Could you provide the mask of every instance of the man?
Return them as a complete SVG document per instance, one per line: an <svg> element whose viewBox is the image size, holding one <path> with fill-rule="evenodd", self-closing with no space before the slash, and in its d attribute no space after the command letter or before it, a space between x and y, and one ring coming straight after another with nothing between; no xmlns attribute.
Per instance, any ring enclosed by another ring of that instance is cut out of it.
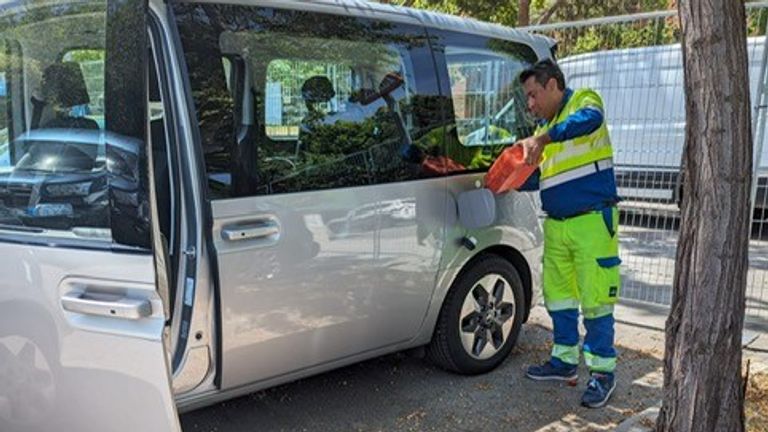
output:
<svg viewBox="0 0 768 432"><path fill-rule="evenodd" d="M529 367L526 375L533 380L576 380L579 355L578 315L580 306L587 332L582 348L591 376L582 398L582 405L595 409L606 404L615 387L616 352L614 348L614 329L613 306L618 297L620 285L617 230L619 217L615 204L619 201L612 164L612 148L604 119L602 99L591 89L566 89L563 73L552 61L543 60L521 73L520 80L524 87L528 108L541 121L533 136L519 141L516 145L523 146L527 164L539 164L539 170L523 189L535 188L537 180L543 209L547 214L544 227L543 289L546 307L553 321L554 344L550 360L542 365Z"/></svg>

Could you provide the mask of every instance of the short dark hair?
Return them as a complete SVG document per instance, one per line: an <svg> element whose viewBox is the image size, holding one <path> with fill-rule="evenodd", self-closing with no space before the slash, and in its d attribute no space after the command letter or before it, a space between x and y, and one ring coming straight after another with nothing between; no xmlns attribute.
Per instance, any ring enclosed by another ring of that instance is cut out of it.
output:
<svg viewBox="0 0 768 432"><path fill-rule="evenodd" d="M556 80L559 90L565 90L565 78L560 68L550 59L546 59L537 62L532 66L522 72L519 77L520 83L524 83L533 76L540 85L545 86L549 80L553 78Z"/></svg>

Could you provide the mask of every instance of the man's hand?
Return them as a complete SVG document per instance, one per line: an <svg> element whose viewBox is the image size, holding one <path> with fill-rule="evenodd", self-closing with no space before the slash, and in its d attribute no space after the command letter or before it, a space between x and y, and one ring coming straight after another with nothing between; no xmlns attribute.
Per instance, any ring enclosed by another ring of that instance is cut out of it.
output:
<svg viewBox="0 0 768 432"><path fill-rule="evenodd" d="M540 161L545 145L551 142L548 134L546 133L539 135L526 138L518 141L515 145L520 145L523 147L525 160L526 164L531 165L538 165Z"/></svg>

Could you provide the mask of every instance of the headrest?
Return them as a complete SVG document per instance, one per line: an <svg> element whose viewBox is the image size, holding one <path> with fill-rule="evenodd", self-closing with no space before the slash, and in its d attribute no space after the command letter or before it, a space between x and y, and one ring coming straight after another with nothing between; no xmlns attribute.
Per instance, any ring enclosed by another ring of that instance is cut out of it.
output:
<svg viewBox="0 0 768 432"><path fill-rule="evenodd" d="M314 76L306 80L302 86L301 91L303 99L307 102L312 103L317 103L328 102L336 95L331 82L326 76L317 75L319 76Z"/></svg>
<svg viewBox="0 0 768 432"><path fill-rule="evenodd" d="M84 78L78 62L64 62L53 64L47 67L43 72L42 89L43 95L46 101L50 103L57 103L64 107L71 107L79 105L88 104L90 100Z"/></svg>

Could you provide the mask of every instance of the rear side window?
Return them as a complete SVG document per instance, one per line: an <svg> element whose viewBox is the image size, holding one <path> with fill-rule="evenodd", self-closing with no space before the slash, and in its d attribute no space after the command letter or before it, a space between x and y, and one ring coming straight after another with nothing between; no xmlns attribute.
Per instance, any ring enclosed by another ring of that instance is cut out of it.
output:
<svg viewBox="0 0 768 432"><path fill-rule="evenodd" d="M104 129L104 79L105 51L102 49L78 49L69 51L63 56L63 62L73 62L77 64L81 72L88 96L88 103L80 104L72 107L70 115L84 117L92 119L98 123L100 129Z"/></svg>
<svg viewBox="0 0 768 432"><path fill-rule="evenodd" d="M519 74L537 59L529 47L513 42L483 39L475 37L462 38L454 36L448 38L444 53L455 122L455 128L446 139L446 154L466 170L483 170L488 168L503 149L533 132L534 124L532 117L528 114L523 90L518 78Z"/></svg>
<svg viewBox="0 0 768 432"><path fill-rule="evenodd" d="M454 111L460 141L464 146L503 145L514 143L517 138L515 132L518 125L527 121L525 109L525 99L517 78L526 64L519 60L498 53L469 50L448 46L446 50Z"/></svg>
<svg viewBox="0 0 768 432"><path fill-rule="evenodd" d="M437 88L434 67L423 28L350 17L253 7L179 4L174 4L200 126L200 136L206 164L210 193L213 198L276 194L368 185L416 179L430 175L422 169L423 152L419 139L438 126L434 120L440 117L437 89L432 94L424 88ZM226 69L212 66L211 58L235 58Z"/></svg>
<svg viewBox="0 0 768 432"><path fill-rule="evenodd" d="M10 167L9 140L8 103L7 80L7 73L4 71L0 71L0 169Z"/></svg>

